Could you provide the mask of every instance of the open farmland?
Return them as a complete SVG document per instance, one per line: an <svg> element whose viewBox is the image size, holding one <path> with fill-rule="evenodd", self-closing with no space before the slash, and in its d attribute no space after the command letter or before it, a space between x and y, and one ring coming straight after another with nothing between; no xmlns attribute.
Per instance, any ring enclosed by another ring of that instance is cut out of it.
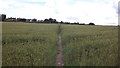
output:
<svg viewBox="0 0 120 68"><path fill-rule="evenodd" d="M63 32L62 37L64 52L64 60L65 66L116 66L118 63L118 27L116 26L89 26L85 25L87 26L71 25L64 25L62 26Z"/></svg>
<svg viewBox="0 0 120 68"><path fill-rule="evenodd" d="M64 66L116 66L118 61L117 62L118 54L118 27L116 26L99 26L79 25L68 25L62 24L58 32L58 25L56 24L47 24L27 23L18 23L8 22L10 23L3 22L2 31L3 30L2 35L3 33L2 40L2 47L3 49L2 58L3 56L2 61L3 66L55 66L56 57L57 53L57 44L59 31L60 31L64 57L63 56L64 62Z"/></svg>
<svg viewBox="0 0 120 68"><path fill-rule="evenodd" d="M57 44L56 46L57 42L57 32L56 34L57 25L53 24L38 24L22 23L15 23L9 22L11 23L3 23L3 35L2 39L3 37L2 43L3 41L2 49L3 47L3 52L2 57L3 55L3 61L2 59L3 66L33 66L31 65L36 66L51 66L55 65L55 60L57 49L56 51Z"/></svg>

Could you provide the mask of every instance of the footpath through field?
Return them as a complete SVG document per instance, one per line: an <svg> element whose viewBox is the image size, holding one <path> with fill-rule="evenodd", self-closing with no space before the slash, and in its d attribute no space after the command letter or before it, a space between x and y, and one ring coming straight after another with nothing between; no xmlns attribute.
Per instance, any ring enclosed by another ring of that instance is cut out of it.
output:
<svg viewBox="0 0 120 68"><path fill-rule="evenodd" d="M58 43L57 41L58 52L56 58L56 64L57 68L63 68L64 63L63 58L63 50L62 46L61 33L61 29L62 31L61 26L60 24L58 27Z"/></svg>

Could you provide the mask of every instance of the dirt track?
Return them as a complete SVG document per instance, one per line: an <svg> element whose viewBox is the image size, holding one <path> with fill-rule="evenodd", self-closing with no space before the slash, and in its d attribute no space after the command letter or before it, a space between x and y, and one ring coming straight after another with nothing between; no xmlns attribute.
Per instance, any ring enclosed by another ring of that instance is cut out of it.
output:
<svg viewBox="0 0 120 68"><path fill-rule="evenodd" d="M57 48L58 46L58 53L56 57L56 64L57 68L63 68L64 64L63 57L63 51L62 44L61 35L59 34L58 37ZM60 32L58 32L61 33L61 29L60 27L59 30Z"/></svg>

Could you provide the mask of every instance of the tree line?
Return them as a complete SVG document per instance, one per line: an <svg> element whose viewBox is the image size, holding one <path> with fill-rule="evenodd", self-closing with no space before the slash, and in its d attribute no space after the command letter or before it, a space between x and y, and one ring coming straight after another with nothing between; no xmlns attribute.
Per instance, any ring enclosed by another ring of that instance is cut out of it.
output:
<svg viewBox="0 0 120 68"><path fill-rule="evenodd" d="M56 19L51 18L42 20L38 20L34 18L35 19L30 19L22 18L18 18L10 17L6 18L6 14L0 14L0 21L7 22L22 22L35 23L57 23L66 24L79 25L95 25L95 24L91 22L88 24L76 22L73 23L60 21L59 23Z"/></svg>

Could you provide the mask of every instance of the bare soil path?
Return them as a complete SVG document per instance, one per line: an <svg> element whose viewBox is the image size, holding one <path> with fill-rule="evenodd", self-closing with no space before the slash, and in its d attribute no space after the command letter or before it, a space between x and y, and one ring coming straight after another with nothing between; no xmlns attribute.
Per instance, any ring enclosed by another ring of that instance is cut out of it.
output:
<svg viewBox="0 0 120 68"><path fill-rule="evenodd" d="M63 57L63 49L62 44L61 35L59 33L58 37L58 41L57 44L58 48L58 52L56 58L56 64L57 68L63 68L64 64ZM58 29L61 31L60 28ZM62 32L60 32L60 33L61 33Z"/></svg>

